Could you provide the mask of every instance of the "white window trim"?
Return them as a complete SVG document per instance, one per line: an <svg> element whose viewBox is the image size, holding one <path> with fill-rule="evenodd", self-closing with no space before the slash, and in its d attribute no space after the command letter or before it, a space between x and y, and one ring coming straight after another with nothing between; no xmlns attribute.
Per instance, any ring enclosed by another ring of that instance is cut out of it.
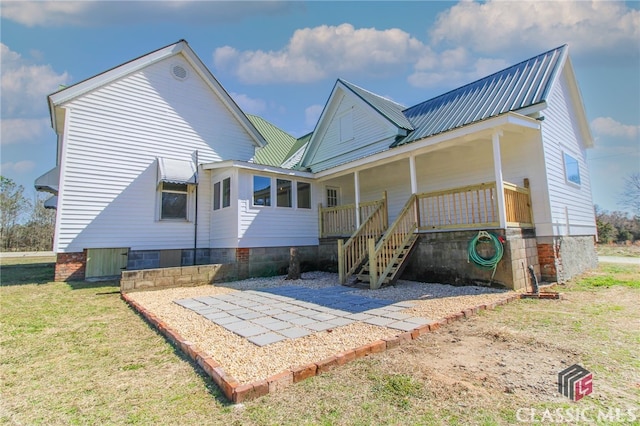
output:
<svg viewBox="0 0 640 426"><path fill-rule="evenodd" d="M274 208L274 181L273 177L259 174L250 174L251 180L251 191L250 195L251 201L251 206L255 208ZM259 177L268 178L270 181L270 191L269 195L270 199L270 205L263 205L255 204L255 185L254 187L255 181L255 177Z"/></svg>
<svg viewBox="0 0 640 426"><path fill-rule="evenodd" d="M292 210L313 211L313 183L305 180L292 179L288 176L269 176L258 174L251 174L251 189L250 198L251 206L257 208L294 209ZM254 177L270 178L270 194L271 204L268 206L254 204ZM277 180L285 180L291 182L291 206L278 206L277 193ZM298 183L304 183L309 185L310 207L298 207Z"/></svg>
<svg viewBox="0 0 640 426"><path fill-rule="evenodd" d="M328 192L330 189L336 191L336 206L340 206L341 204L341 188L339 187L329 186L325 186L324 197L324 201L327 207L329 207L328 198Z"/></svg>
<svg viewBox="0 0 640 426"><path fill-rule="evenodd" d="M233 179L231 175L223 175L225 176L220 176L215 179L212 179L211 190L211 211L215 212L231 207L233 204ZM230 200L228 206L224 206L224 181L229 179ZM219 208L215 210L215 203L216 199L215 192L215 184L219 184L220 191L219 196Z"/></svg>
<svg viewBox="0 0 640 426"><path fill-rule="evenodd" d="M571 152L565 149L561 150L562 154L562 162L565 182L566 184L575 188L581 188L582 184L582 177L580 167L580 162L577 156L576 156ZM577 163L578 171L578 179L581 183L577 183L569 179L568 171L567 166L566 156L571 157Z"/></svg>
<svg viewBox="0 0 640 426"><path fill-rule="evenodd" d="M187 184L187 189L186 218L162 218L162 201L163 187L163 182L161 182L157 185L156 192L156 207L155 212L156 216L155 218L156 222L177 223L184 223L193 222L193 215L195 207L194 205L195 195L195 184ZM165 191L168 192L174 192L178 193L178 191Z"/></svg>

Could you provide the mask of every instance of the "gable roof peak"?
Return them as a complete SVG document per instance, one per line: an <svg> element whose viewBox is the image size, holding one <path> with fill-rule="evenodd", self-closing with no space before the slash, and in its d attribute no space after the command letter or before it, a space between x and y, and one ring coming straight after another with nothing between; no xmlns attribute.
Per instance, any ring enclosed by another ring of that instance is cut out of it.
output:
<svg viewBox="0 0 640 426"><path fill-rule="evenodd" d="M410 131L414 129L412 123L407 119L403 113L406 107L392 100L369 91L354 84L338 78L336 85L340 84L344 86L397 127L406 130Z"/></svg>

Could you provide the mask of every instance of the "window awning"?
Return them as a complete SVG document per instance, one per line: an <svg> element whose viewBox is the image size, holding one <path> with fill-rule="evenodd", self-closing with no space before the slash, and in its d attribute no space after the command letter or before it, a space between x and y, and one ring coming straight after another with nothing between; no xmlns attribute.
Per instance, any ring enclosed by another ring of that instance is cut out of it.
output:
<svg viewBox="0 0 640 426"><path fill-rule="evenodd" d="M44 201L44 208L47 209L56 209L57 207L58 196L53 196Z"/></svg>
<svg viewBox="0 0 640 426"><path fill-rule="evenodd" d="M37 178L34 183L35 189L38 191L42 191L51 193L57 196L59 187L59 169L60 168L56 167Z"/></svg>
<svg viewBox="0 0 640 426"><path fill-rule="evenodd" d="M191 161L179 160L158 157L158 183L164 182L168 183L185 184L197 184L197 173L195 164Z"/></svg>

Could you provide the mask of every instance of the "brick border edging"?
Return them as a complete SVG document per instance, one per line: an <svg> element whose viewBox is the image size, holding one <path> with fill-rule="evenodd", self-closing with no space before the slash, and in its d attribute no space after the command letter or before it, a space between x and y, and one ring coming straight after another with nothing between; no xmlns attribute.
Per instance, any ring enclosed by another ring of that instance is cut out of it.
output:
<svg viewBox="0 0 640 426"><path fill-rule="evenodd" d="M521 299L521 294L515 294L489 304L481 304L444 317L429 324L419 326L410 331L404 332L392 337L378 340L351 350L344 351L319 361L280 372L265 379L244 384L240 384L235 378L227 374L222 366L193 343L186 340L178 333L162 321L155 315L130 298L126 293L121 293L121 298L140 314L164 336L194 362L202 368L205 372L219 387L227 399L234 403L239 403L251 400L280 390L290 385L331 370L347 363L374 353L379 353L396 347L405 342L414 340L427 333L434 331L447 324L463 318L468 318L478 313L482 310L492 310L502 305Z"/></svg>

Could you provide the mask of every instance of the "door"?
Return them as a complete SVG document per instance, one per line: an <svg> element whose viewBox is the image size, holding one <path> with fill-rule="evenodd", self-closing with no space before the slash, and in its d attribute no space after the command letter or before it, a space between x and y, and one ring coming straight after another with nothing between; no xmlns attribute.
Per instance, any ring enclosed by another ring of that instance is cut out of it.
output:
<svg viewBox="0 0 640 426"><path fill-rule="evenodd" d="M128 258L128 248L110 248L106 249L87 249L87 259L85 275L86 278L114 276L119 276L122 270L126 269Z"/></svg>

